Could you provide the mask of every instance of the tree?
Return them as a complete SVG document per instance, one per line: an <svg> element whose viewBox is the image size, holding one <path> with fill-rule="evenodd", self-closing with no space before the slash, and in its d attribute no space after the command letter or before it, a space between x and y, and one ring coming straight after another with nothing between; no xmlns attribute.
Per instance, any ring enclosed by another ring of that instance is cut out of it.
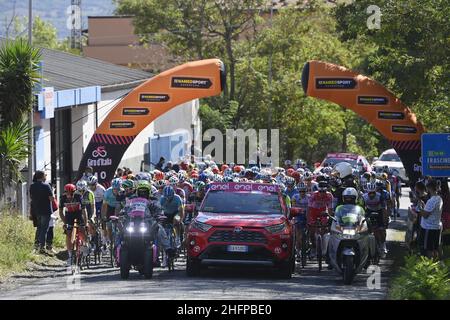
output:
<svg viewBox="0 0 450 320"><path fill-rule="evenodd" d="M25 39L19 39L14 41L6 41L0 49L0 115L1 119L0 124L0 129L11 123L16 124L21 122L24 116L31 110L32 102L32 97L31 92L35 84L39 81L38 64L40 60L40 50L30 46Z"/></svg>
<svg viewBox="0 0 450 320"><path fill-rule="evenodd" d="M356 43L361 47L368 46L376 46L374 53L366 56L361 65L363 71L385 85L406 104L411 107L428 131L434 132L450 131L450 124L448 116L450 112L449 93L450 79L450 26L447 21L450 14L450 7L445 0L420 0L402 1L384 0L376 2L381 11L381 29L369 30L366 25L367 18L366 9L373 2L369 0L360 0L348 5L342 5L337 7L334 13L338 22L338 28L341 40Z"/></svg>
<svg viewBox="0 0 450 320"><path fill-rule="evenodd" d="M236 66L235 45L241 36L255 28L264 1L260 0L171 0L164 1L151 0L115 0L118 14L133 14L136 33L141 34L146 41L153 39L161 41L166 44L173 54L188 60L219 57L224 59L229 69L230 84L225 93L226 101L235 100L236 84Z"/></svg>
<svg viewBox="0 0 450 320"><path fill-rule="evenodd" d="M17 181L19 174L18 168L21 162L27 159L30 149L28 143L28 134L31 129L28 126L27 120L19 123L10 123L0 131L0 198L3 194L5 189L5 185L10 185L13 181Z"/></svg>

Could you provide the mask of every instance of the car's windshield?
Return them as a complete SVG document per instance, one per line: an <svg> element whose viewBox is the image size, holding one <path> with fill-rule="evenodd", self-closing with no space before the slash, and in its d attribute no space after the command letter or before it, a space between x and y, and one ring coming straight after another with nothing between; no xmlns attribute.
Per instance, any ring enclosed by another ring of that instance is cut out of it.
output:
<svg viewBox="0 0 450 320"><path fill-rule="evenodd" d="M389 153L387 154L383 154L380 158L381 161L397 161L397 162L401 161L398 155L394 153Z"/></svg>
<svg viewBox="0 0 450 320"><path fill-rule="evenodd" d="M347 227L354 227L360 224L361 221L363 216L363 212L361 208L361 207L354 205L343 205L337 208L336 217L337 218L340 226Z"/></svg>
<svg viewBox="0 0 450 320"><path fill-rule="evenodd" d="M273 194L252 192L238 192L236 193L220 191L210 191L206 197L200 210L201 211L217 213L263 214L281 214L282 210L279 198L277 194Z"/></svg>
<svg viewBox="0 0 450 320"><path fill-rule="evenodd" d="M328 164L326 165L332 167L336 164L342 162L346 162L351 164L353 166L351 167L356 167L357 163L357 161L353 159L343 158L326 158L323 163L322 166L324 166L324 164Z"/></svg>

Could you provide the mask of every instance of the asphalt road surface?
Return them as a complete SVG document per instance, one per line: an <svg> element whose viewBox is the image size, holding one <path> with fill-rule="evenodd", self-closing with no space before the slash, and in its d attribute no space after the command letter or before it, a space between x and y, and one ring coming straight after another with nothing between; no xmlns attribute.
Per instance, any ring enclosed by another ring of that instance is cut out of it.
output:
<svg viewBox="0 0 450 320"><path fill-rule="evenodd" d="M391 250L386 259L380 261L381 284L378 288L368 287L367 282L370 274L362 273L357 275L352 285L348 286L343 285L341 276L331 270L324 269L319 272L317 264L311 260L303 270L300 266L296 266L296 272L290 280L277 279L270 270L250 268L245 269L233 267L211 269L207 270L199 277L191 278L186 276L184 258L176 262L175 271L170 272L166 269L156 268L152 279L146 280L135 271L131 271L129 280L121 280L118 269L111 269L105 265L93 266L88 270L83 270L80 276L75 278L67 273L66 268L62 266L42 269L42 275L38 270L30 275L15 277L15 285L11 288L0 290L0 299L60 299L64 300L77 299L168 299L172 300L195 299L218 299L222 300L243 299L332 299L342 300L347 299L385 299L387 292L387 284L391 274L392 256L394 251L401 250L400 243L404 237L404 218L406 214L406 209L409 204L408 193L409 189L404 188L401 204L403 216L389 226L394 229L388 230L388 246Z"/></svg>

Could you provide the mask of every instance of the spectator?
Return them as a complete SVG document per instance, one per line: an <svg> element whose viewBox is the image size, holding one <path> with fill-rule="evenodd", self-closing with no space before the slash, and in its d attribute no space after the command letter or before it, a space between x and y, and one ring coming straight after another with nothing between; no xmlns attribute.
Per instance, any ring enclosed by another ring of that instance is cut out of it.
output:
<svg viewBox="0 0 450 320"><path fill-rule="evenodd" d="M57 252L53 249L54 229L59 213L58 208L59 208L56 200L55 198L52 202L52 208L53 212L50 218L49 227L46 236L46 249L48 253L54 254Z"/></svg>
<svg viewBox="0 0 450 320"><path fill-rule="evenodd" d="M421 219L421 226L419 243L421 250L421 254L429 257L430 258L438 259L439 255L438 249L439 249L441 233L441 219L443 203L442 198L438 195L437 190L438 186L436 180L428 180L426 187L430 197L422 209L420 205L417 211Z"/></svg>
<svg viewBox="0 0 450 320"><path fill-rule="evenodd" d="M116 174L115 178L122 178L123 174L123 170L122 168L118 168L116 172Z"/></svg>
<svg viewBox="0 0 450 320"><path fill-rule="evenodd" d="M167 172L172 170L173 169L172 166L172 162L170 161L168 161L166 166L163 170L163 172Z"/></svg>
<svg viewBox="0 0 450 320"><path fill-rule="evenodd" d="M45 182L46 180L46 174L42 171L36 171L33 181L35 181L30 187L31 208L32 208L30 215L35 219L37 229L36 232L39 248L39 254L45 254L46 237L49 226L50 221L50 217L53 212L52 207L52 203L54 199L53 193L51 188L49 184Z"/></svg>
<svg viewBox="0 0 450 320"><path fill-rule="evenodd" d="M88 181L89 177L91 177L93 174L93 168L91 166L87 166L84 171L84 173L81 179L87 181Z"/></svg>
<svg viewBox="0 0 450 320"><path fill-rule="evenodd" d="M160 159L158 163L156 164L155 169L160 170L158 171L163 171L163 167L165 160L165 158L164 157L160 157Z"/></svg>

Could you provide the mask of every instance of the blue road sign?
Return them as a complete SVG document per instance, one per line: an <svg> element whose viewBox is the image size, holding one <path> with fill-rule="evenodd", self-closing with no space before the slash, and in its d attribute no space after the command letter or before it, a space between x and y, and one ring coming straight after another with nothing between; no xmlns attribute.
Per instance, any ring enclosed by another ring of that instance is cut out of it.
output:
<svg viewBox="0 0 450 320"><path fill-rule="evenodd" d="M429 133L425 134L422 134L422 174L434 177L450 177L450 133Z"/></svg>

